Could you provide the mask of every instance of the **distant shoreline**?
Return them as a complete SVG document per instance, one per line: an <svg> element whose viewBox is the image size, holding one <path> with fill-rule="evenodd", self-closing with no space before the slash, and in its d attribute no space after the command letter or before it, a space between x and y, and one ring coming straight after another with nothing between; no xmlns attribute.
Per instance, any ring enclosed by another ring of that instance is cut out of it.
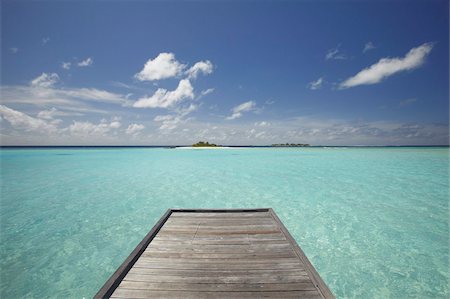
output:
<svg viewBox="0 0 450 299"><path fill-rule="evenodd" d="M230 149L235 148L237 147L221 146L178 146L173 148L178 149Z"/></svg>
<svg viewBox="0 0 450 299"><path fill-rule="evenodd" d="M433 147L450 147L450 145L367 145L317 145L305 147L287 146L280 147L267 145L266 146L250 145L224 145L226 146L208 147L192 147L193 148L261 148L303 148L301 149L310 148L384 148L388 147L391 148L420 147L426 148ZM191 148L192 146L184 145L0 145L0 149L19 148Z"/></svg>

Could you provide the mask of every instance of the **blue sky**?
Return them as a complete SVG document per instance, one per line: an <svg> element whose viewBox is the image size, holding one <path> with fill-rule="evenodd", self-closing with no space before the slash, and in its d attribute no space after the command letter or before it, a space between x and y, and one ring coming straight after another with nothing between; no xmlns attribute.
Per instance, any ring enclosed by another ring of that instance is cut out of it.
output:
<svg viewBox="0 0 450 299"><path fill-rule="evenodd" d="M110 1L2 1L1 104L1 144L6 145L154 145L189 144L202 140L223 144L246 145L262 145L285 142L319 145L415 145L448 144L449 104L449 30L448 1L226 1L214 3L205 1Z"/></svg>

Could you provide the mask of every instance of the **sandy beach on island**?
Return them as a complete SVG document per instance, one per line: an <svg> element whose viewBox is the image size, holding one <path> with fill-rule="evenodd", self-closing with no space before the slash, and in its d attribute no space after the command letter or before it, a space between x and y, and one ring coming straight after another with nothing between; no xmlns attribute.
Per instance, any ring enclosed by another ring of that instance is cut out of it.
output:
<svg viewBox="0 0 450 299"><path fill-rule="evenodd" d="M208 146L204 147L198 147L186 146L182 146L180 147L175 147L175 149L233 149L232 147L220 146L206 147Z"/></svg>

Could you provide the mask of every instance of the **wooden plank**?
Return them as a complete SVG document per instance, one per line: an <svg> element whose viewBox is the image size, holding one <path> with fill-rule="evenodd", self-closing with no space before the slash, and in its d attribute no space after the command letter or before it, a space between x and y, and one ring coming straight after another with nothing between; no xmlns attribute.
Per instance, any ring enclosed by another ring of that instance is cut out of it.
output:
<svg viewBox="0 0 450 299"><path fill-rule="evenodd" d="M265 245L263 244L259 247L251 244L239 245L197 245L176 245L170 246L155 245L147 247L146 252L177 252L208 253L218 253L222 252L237 253L246 253L269 252L293 252L292 247L289 246L289 244L273 244Z"/></svg>
<svg viewBox="0 0 450 299"><path fill-rule="evenodd" d="M254 239L250 241L248 238L240 239L209 239L211 238L203 239L189 239L185 238L179 239L180 238L170 239L160 238L156 239L156 238L151 242L157 244L162 244L195 245L251 245L258 246L256 245L273 244L286 244L286 239Z"/></svg>
<svg viewBox="0 0 450 299"><path fill-rule="evenodd" d="M150 254L153 253L169 253L192 254L239 254L246 254L267 255L290 254L294 253L295 254L292 248L267 248L269 249L262 248L258 248L254 249L250 248L235 248L235 246L223 246L219 247L216 247L216 249L196 249L176 247L177 248L157 248L153 247L151 248L147 248L145 252Z"/></svg>
<svg viewBox="0 0 450 299"><path fill-rule="evenodd" d="M151 244L147 247L146 251L155 250L153 251L176 252L192 252L205 253L224 252L249 253L262 252L266 252L273 251L271 252L286 251L292 251L292 247L288 243L274 244L262 244L257 246L250 244L239 244L235 245L217 244L202 245L192 244L185 244L181 245L175 244Z"/></svg>
<svg viewBox="0 0 450 299"><path fill-rule="evenodd" d="M160 231L169 230L195 231L200 230L217 230L222 231L245 230L257 230L255 231L264 230L271 230L280 231L276 225L272 224L266 225L267 224L261 225L236 225L235 223L231 223L227 225L223 225L207 224L200 223L193 225L164 225L164 228Z"/></svg>
<svg viewBox="0 0 450 299"><path fill-rule="evenodd" d="M277 234L281 231L277 230L209 230L205 229L191 230L176 230L167 228L163 230L157 235L163 236L172 235L193 235L201 237L202 236L208 236L229 235L266 235Z"/></svg>
<svg viewBox="0 0 450 299"><path fill-rule="evenodd" d="M203 240L245 240L251 242L258 240L286 240L286 236L282 233L262 234L255 234L249 235L243 234L233 235L229 234L225 235L196 235L195 233L187 234L182 234L165 233L159 234L155 237L155 240L196 240L194 241Z"/></svg>
<svg viewBox="0 0 450 299"><path fill-rule="evenodd" d="M196 212L177 212L172 215L172 217L177 218L251 218L249 217L256 218L271 218L271 216L269 212L234 212L228 213L206 212L200 213Z"/></svg>
<svg viewBox="0 0 450 299"><path fill-rule="evenodd" d="M242 212L246 213L250 212L254 213L255 212L269 212L270 208L251 208L223 209L185 209L175 208L170 210L172 210L172 212L181 213L179 212L188 213L213 213L211 212L218 213L235 213Z"/></svg>
<svg viewBox="0 0 450 299"><path fill-rule="evenodd" d="M121 288L132 289L137 290L141 289L148 290L162 290L167 291L171 290L186 291L199 291L222 292L227 291L231 292L242 291L256 292L267 291L289 291L312 290L316 290L315 286L310 282L288 283L278 284L274 283L270 284L257 283L253 284L242 284L238 283L234 284L227 284L187 283L168 283L164 282L160 283L148 282L123 281L120 285Z"/></svg>
<svg viewBox="0 0 450 299"><path fill-rule="evenodd" d="M176 242L168 243L159 242L157 243L151 244L147 247L148 249L153 248L156 250L172 249L180 250L184 249L191 250L201 250L203 251L207 249L213 250L217 250L221 248L249 249L256 250L262 250L264 251L272 249L274 250L281 249L291 249L292 251L292 246L288 242L274 243L265 243L256 245L251 243L243 244L228 244L230 245L224 244L196 244L191 242L188 244L180 244Z"/></svg>
<svg viewBox="0 0 450 299"><path fill-rule="evenodd" d="M234 269L230 270L218 269L200 269L202 270L194 269L195 270L189 269L190 270L182 269L162 269L148 268L134 267L127 273L130 274L161 275L164 276L185 276L208 277L226 277L230 276L251 275L255 274L256 275L295 275L304 276L308 275L305 270L295 269L278 269L262 270Z"/></svg>
<svg viewBox="0 0 450 299"><path fill-rule="evenodd" d="M298 245L271 209L233 210L172 210L161 219L158 227L144 245L134 251L127 265L122 265L122 272L114 278L114 283L103 286L105 297L120 298L259 298L263 297L276 298L334 298L332 294L323 289L320 280L311 269L312 265L297 250Z"/></svg>
<svg viewBox="0 0 450 299"><path fill-rule="evenodd" d="M206 258L211 259L260 259L291 258L295 258L296 256L294 252L286 252L274 253L270 252L266 253L265 252L255 253L193 253L166 252L144 251L142 254L143 257L161 257L172 258L195 259L202 259Z"/></svg>
<svg viewBox="0 0 450 299"><path fill-rule="evenodd" d="M172 261L162 262L150 260L140 260L135 263L134 267L158 269L178 269L195 270L193 269L202 270L264 270L287 269L304 269L304 265L300 263L291 263L275 262L271 263L267 262L263 263L236 263L238 262L216 263L211 262L209 263L189 263Z"/></svg>
<svg viewBox="0 0 450 299"><path fill-rule="evenodd" d="M317 290L312 291L308 290L302 291L278 291L256 292L206 292L192 291L194 292L186 291L165 291L143 290L132 290L123 288L119 288L112 298L163 298L197 299L224 298L293 298L314 299L321 298Z"/></svg>
<svg viewBox="0 0 450 299"><path fill-rule="evenodd" d="M155 275L137 274L129 272L124 279L130 281L142 281L147 282L150 280L154 282L178 282L201 283L289 283L311 281L310 277L306 275L268 275L264 274L242 275L235 274L235 275L210 276L206 277L192 276L182 276L160 275Z"/></svg>
<svg viewBox="0 0 450 299"><path fill-rule="evenodd" d="M236 218L230 219L200 219L196 220L191 218L185 219L173 219L169 218L165 225L196 225L200 224L205 225L225 226L234 225L278 225L272 218L254 219L255 218L249 219L240 219Z"/></svg>
<svg viewBox="0 0 450 299"><path fill-rule="evenodd" d="M265 257L249 259L240 259L218 258L212 258L190 259L181 258L165 257L154 257L143 256L138 260L149 261L156 261L169 263L170 262L178 262L199 264L204 263L239 263L243 264L258 263L266 263L270 260L271 261L275 261L275 259L268 259ZM277 262L282 263L301 263L297 257L290 257L288 258L280 258L276 259Z"/></svg>

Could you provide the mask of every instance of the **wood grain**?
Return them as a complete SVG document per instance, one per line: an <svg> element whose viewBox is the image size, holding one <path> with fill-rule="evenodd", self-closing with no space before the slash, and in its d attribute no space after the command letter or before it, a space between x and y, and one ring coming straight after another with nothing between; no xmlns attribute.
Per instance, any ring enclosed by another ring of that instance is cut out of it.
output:
<svg viewBox="0 0 450 299"><path fill-rule="evenodd" d="M151 236L147 235L140 249L134 251L135 256L129 257L127 265L122 265L120 274L115 273L96 296L96 298L276 298L335 298L295 241L275 214L272 209L255 209L251 210L169 210L153 229Z"/></svg>

